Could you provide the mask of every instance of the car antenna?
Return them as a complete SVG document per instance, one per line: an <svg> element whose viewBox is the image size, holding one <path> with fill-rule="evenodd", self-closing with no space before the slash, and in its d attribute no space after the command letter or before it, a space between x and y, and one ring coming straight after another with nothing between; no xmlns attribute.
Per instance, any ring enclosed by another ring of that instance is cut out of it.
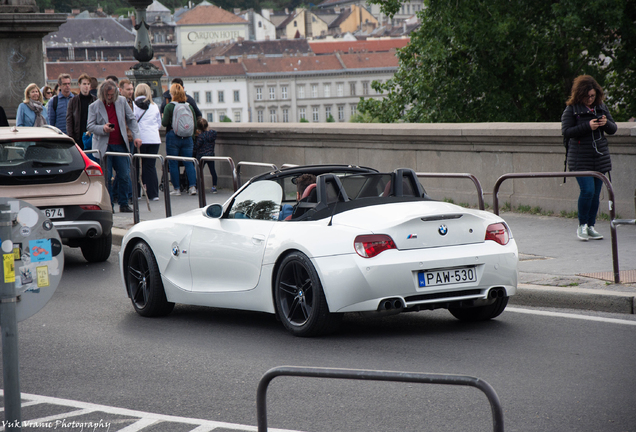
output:
<svg viewBox="0 0 636 432"><path fill-rule="evenodd" d="M341 188L338 188L338 193L336 201L331 215L330 220L327 226L332 226L332 221L337 207L337 203L338 203L340 198L342 194L342 192Z"/></svg>

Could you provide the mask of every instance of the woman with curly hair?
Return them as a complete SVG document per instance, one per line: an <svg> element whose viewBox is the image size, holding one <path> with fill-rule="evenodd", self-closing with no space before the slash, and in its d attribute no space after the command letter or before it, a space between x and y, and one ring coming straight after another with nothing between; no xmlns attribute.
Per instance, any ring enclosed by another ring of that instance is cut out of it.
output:
<svg viewBox="0 0 636 432"><path fill-rule="evenodd" d="M31 83L26 88L24 101L19 105L16 116L16 126L25 126L29 127L34 126L38 127L47 124L47 111L45 106L44 106L42 94L37 84Z"/></svg>
<svg viewBox="0 0 636 432"><path fill-rule="evenodd" d="M605 134L613 135L617 130L617 126L603 101L605 97L603 90L599 84L590 75L581 75L574 80L570 97L566 103L566 107L562 115L562 134L568 143L567 162L570 171L594 171L605 174L611 172L611 159L607 141ZM583 241L602 239L602 235L594 228L599 207L599 198L603 183L600 179L593 177L576 177L580 190L578 202L578 213L579 225L577 229L577 237Z"/></svg>

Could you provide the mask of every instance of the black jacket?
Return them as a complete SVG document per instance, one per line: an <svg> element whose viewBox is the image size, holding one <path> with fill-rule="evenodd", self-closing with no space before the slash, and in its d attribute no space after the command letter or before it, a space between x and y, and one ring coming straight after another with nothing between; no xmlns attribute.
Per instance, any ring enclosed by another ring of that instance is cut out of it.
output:
<svg viewBox="0 0 636 432"><path fill-rule="evenodd" d="M194 110L196 116L195 123L196 128L196 119L197 119L203 116L197 105L194 99L190 96L186 94L186 98L188 103ZM160 112L162 116L166 105L172 101L171 95L169 91L165 91L162 96L162 103L160 108Z"/></svg>
<svg viewBox="0 0 636 432"><path fill-rule="evenodd" d="M606 115L607 121L606 125L593 131L588 123L596 117L594 113L589 111L584 105L578 104L566 107L562 115L562 134L568 141L568 148L567 163L570 171L596 171L604 174L611 170L611 160L607 141L605 134L613 135L617 130L617 126L606 106L602 104L595 107L597 115Z"/></svg>

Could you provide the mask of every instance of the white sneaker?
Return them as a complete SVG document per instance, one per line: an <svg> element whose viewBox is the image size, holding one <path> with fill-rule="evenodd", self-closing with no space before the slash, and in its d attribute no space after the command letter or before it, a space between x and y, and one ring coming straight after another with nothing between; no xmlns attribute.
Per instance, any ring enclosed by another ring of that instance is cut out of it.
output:
<svg viewBox="0 0 636 432"><path fill-rule="evenodd" d="M582 240L585 241L589 240L588 229L587 224L579 225L577 229L577 237Z"/></svg>
<svg viewBox="0 0 636 432"><path fill-rule="evenodd" d="M179 196L181 195L181 191L178 189L171 191L170 194L171 195L175 196Z"/></svg>
<svg viewBox="0 0 636 432"><path fill-rule="evenodd" d="M188 194L191 195L196 195L197 193L196 187L195 186L191 186L188 190Z"/></svg>
<svg viewBox="0 0 636 432"><path fill-rule="evenodd" d="M153 200L151 201L159 201L159 197L155 197L151 199Z"/></svg>
<svg viewBox="0 0 636 432"><path fill-rule="evenodd" d="M597 231L595 229L593 226L588 226L587 228L587 232L589 239L598 240L603 239L603 235L601 234Z"/></svg>

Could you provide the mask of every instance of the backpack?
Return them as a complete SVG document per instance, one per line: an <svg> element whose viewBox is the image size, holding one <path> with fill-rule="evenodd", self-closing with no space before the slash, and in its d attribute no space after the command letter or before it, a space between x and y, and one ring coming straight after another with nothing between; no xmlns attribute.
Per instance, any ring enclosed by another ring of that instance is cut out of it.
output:
<svg viewBox="0 0 636 432"><path fill-rule="evenodd" d="M194 118L190 106L187 102L183 103L172 102L174 105L172 120L172 127L176 135L182 137L188 137L192 136L194 129Z"/></svg>
<svg viewBox="0 0 636 432"><path fill-rule="evenodd" d="M56 112L57 111L58 101L58 96L56 95L48 102L52 102L52 106L54 111Z"/></svg>

